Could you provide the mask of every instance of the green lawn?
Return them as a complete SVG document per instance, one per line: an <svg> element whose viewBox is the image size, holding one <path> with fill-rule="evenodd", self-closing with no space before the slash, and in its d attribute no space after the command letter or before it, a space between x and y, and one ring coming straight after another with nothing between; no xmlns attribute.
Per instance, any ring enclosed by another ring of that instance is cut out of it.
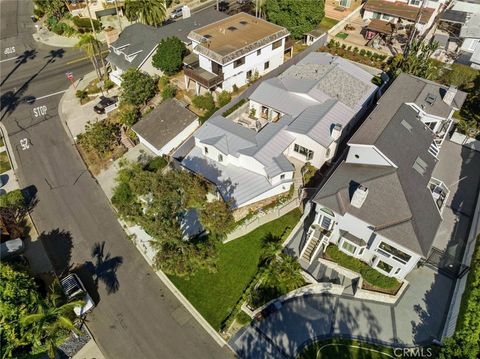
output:
<svg viewBox="0 0 480 359"><path fill-rule="evenodd" d="M175 285L215 329L219 330L222 322L229 314L257 272L259 259L261 252L262 239L270 233L276 236L284 235L283 240L297 223L301 216L300 210L296 209L276 220L268 223L240 238L220 246L216 273L211 273L207 271L200 271L188 279L171 276L169 277Z"/></svg>
<svg viewBox="0 0 480 359"><path fill-rule="evenodd" d="M7 152L6 151L0 153L0 173L1 173L5 172L11 169L11 167L8 158Z"/></svg>
<svg viewBox="0 0 480 359"><path fill-rule="evenodd" d="M348 34L344 32L341 32L336 35L334 36L336 37L344 40L349 36Z"/></svg>
<svg viewBox="0 0 480 359"><path fill-rule="evenodd" d="M298 359L328 359L332 358L339 359L380 359L395 358L393 351L391 348L374 345L353 340L335 339L321 341L313 344L305 349L298 357Z"/></svg>
<svg viewBox="0 0 480 359"><path fill-rule="evenodd" d="M333 18L324 17L321 22L319 26L319 27L327 30L331 28L338 23L338 20L332 19Z"/></svg>

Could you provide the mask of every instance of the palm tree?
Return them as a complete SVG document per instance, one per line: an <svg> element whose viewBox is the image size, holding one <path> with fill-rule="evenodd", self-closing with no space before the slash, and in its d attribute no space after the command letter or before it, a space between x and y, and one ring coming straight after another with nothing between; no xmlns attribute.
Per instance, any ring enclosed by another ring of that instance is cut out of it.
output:
<svg viewBox="0 0 480 359"><path fill-rule="evenodd" d="M90 34L81 35L79 42L75 46L83 51L92 63L97 74L99 80L101 82L102 76L96 55L96 47L99 46L98 41Z"/></svg>
<svg viewBox="0 0 480 359"><path fill-rule="evenodd" d="M36 313L28 314L21 318L22 325L27 326L31 326L31 331L36 339L34 343L34 347L44 347L47 351L48 356L55 359L55 353L57 348L65 339L71 330L79 334L81 333L75 326L73 321L75 317L73 309L78 306L84 305L84 301L74 301L66 302L58 290L59 284L57 280L52 286L51 291L45 300L39 301Z"/></svg>
<svg viewBox="0 0 480 359"><path fill-rule="evenodd" d="M148 25L157 26L161 25L165 17L166 9L164 0L126 0L125 5L125 14L129 20L138 20L143 23Z"/></svg>
<svg viewBox="0 0 480 359"><path fill-rule="evenodd" d="M276 287L280 289L285 293L298 288L302 286L305 282L303 277L301 273L301 267L296 258L284 253L281 253L276 261L269 268L267 275L267 282Z"/></svg>

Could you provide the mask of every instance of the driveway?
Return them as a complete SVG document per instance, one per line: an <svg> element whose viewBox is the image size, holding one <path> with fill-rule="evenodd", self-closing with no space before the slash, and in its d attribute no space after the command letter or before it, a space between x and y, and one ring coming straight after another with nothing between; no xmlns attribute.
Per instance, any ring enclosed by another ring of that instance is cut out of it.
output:
<svg viewBox="0 0 480 359"><path fill-rule="evenodd" d="M327 295L314 295L299 297L283 303L282 308L261 321L254 321L231 339L230 344L241 358L263 358L265 352L273 358L280 352L285 357L295 357L303 346L312 340L340 335L380 343L408 346L425 343L430 343L432 339L440 337L449 303L449 296L444 294L450 292L454 281L426 267L414 270L407 278L411 285L398 302L394 305L356 299L351 297Z"/></svg>

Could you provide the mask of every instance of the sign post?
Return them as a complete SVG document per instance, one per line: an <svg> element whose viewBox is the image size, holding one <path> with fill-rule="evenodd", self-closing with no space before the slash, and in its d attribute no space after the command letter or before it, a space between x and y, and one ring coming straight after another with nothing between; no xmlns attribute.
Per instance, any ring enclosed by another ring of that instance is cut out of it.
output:
<svg viewBox="0 0 480 359"><path fill-rule="evenodd" d="M72 72L67 72L66 75L67 78L71 83L76 90L76 86L74 82L74 77Z"/></svg>

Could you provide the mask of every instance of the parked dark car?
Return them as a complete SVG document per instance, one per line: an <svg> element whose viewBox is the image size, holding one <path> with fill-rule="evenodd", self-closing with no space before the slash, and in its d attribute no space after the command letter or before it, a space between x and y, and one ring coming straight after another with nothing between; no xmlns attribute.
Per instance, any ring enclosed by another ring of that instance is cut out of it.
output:
<svg viewBox="0 0 480 359"><path fill-rule="evenodd" d="M118 102L118 97L116 96L110 98L102 96L100 98L100 102L96 105L94 107L94 111L99 114L104 114L105 112L106 107L110 106Z"/></svg>
<svg viewBox="0 0 480 359"><path fill-rule="evenodd" d="M222 1L218 3L218 11L224 12L228 11L230 6L229 2L225 1Z"/></svg>
<svg viewBox="0 0 480 359"><path fill-rule="evenodd" d="M25 249L25 247L22 239L18 238L16 239L12 239L7 241L0 244L0 259L3 260L14 257L22 253Z"/></svg>

